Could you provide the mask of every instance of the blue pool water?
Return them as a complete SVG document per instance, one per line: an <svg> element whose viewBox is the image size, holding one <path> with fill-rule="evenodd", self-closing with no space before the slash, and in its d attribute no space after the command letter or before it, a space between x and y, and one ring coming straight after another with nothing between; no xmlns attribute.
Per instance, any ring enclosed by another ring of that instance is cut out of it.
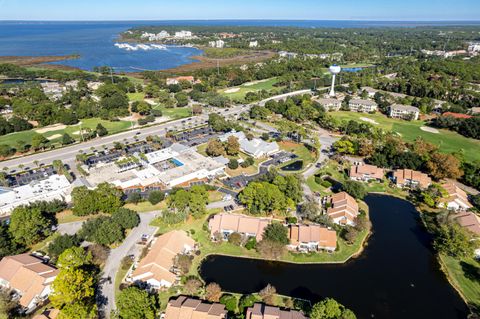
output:
<svg viewBox="0 0 480 319"><path fill-rule="evenodd" d="M178 160L174 158L173 159L172 157L171 162L178 167L183 166L184 164Z"/></svg>

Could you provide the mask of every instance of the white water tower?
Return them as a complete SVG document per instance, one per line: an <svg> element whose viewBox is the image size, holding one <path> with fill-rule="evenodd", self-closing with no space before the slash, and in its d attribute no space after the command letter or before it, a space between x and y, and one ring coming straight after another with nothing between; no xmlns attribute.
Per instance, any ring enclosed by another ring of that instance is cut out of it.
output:
<svg viewBox="0 0 480 319"><path fill-rule="evenodd" d="M334 97L335 95L335 89L334 91L336 75L340 73L341 71L341 67L336 65L332 65L331 67L330 65L329 71L332 75L332 82L331 89L329 95L329 96Z"/></svg>

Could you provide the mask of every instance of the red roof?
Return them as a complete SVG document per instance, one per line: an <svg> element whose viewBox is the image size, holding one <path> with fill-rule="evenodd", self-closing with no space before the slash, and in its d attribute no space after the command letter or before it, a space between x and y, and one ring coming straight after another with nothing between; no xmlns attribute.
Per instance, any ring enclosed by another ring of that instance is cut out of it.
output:
<svg viewBox="0 0 480 319"><path fill-rule="evenodd" d="M450 112L447 112L443 113L443 116L448 116L453 117L459 119L465 119L472 118L472 116L470 115L459 113Z"/></svg>

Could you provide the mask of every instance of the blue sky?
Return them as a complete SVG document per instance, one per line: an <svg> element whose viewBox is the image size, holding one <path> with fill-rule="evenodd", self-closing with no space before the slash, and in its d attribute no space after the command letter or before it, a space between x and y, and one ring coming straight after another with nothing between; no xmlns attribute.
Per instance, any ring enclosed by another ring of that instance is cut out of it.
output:
<svg viewBox="0 0 480 319"><path fill-rule="evenodd" d="M355 20L480 20L480 0L324 0L173 0L48 0L0 0L0 20L167 20L190 19L287 19L330 20L340 19Z"/></svg>

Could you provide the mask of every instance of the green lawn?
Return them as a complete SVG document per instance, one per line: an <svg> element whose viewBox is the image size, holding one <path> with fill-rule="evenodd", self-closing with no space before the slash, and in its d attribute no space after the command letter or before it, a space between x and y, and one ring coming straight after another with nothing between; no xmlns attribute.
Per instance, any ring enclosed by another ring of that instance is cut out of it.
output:
<svg viewBox="0 0 480 319"><path fill-rule="evenodd" d="M243 100L248 92L255 92L263 90L269 91L270 90L276 90L280 89L273 86L278 82L278 78L272 78L265 81L254 83L255 82L246 83L240 86L219 90L219 93L225 96L230 98L230 99L238 101Z"/></svg>
<svg viewBox="0 0 480 319"><path fill-rule="evenodd" d="M61 136L65 133L67 133L73 138L77 140L81 139L80 128L84 130L88 128L94 130L99 123L103 125L108 130L109 134L117 133L125 130L131 127L131 122L127 121L108 121L97 118L92 118L88 119L82 119L81 124L71 125L65 128L42 133L41 134L50 140L54 144L59 144L61 140ZM37 131L39 129L34 129L32 130L12 133L0 137L0 144L10 145L12 147L17 147L19 142L21 141L25 144L30 144L31 142L32 133Z"/></svg>
<svg viewBox="0 0 480 319"><path fill-rule="evenodd" d="M300 160L304 161L303 162L303 168L302 170L306 168L308 164L312 163L316 160L315 155L315 154L310 151L304 144L300 144L287 141L282 141L284 142L279 142L278 144L281 150L287 151L293 153L299 157L283 164L282 167L285 166L289 165L291 163ZM292 173L298 173L298 171L294 172Z"/></svg>
<svg viewBox="0 0 480 319"><path fill-rule="evenodd" d="M368 114L343 111L331 112L330 114L334 117L341 120L352 120L363 121L359 118L367 118L373 120L379 124L374 124L375 127L379 127L386 130L390 130L399 133L407 142L413 142L417 137L421 137L431 143L439 146L440 151L447 153L458 152L463 153L466 160L471 161L480 160L480 141L475 139L467 138L455 132L447 130L441 129L438 134L423 131L419 128L426 124L422 121L408 121L393 119L387 117L379 113L373 114Z"/></svg>
<svg viewBox="0 0 480 319"><path fill-rule="evenodd" d="M166 108L162 106L159 105L154 107L154 109L157 109L162 111L162 115L168 117L173 120L175 119L179 119L183 118L190 117L192 112L190 107L184 107Z"/></svg>
<svg viewBox="0 0 480 319"><path fill-rule="evenodd" d="M439 255L443 270L445 271L451 282L454 287L461 292L461 293L466 300L468 304L472 305L478 309L480 306L480 264L472 259L460 260L449 256Z"/></svg>
<svg viewBox="0 0 480 319"><path fill-rule="evenodd" d="M145 93L141 92L137 93L127 93L127 95L130 101L132 102L139 101L137 102L143 101L145 97Z"/></svg>

